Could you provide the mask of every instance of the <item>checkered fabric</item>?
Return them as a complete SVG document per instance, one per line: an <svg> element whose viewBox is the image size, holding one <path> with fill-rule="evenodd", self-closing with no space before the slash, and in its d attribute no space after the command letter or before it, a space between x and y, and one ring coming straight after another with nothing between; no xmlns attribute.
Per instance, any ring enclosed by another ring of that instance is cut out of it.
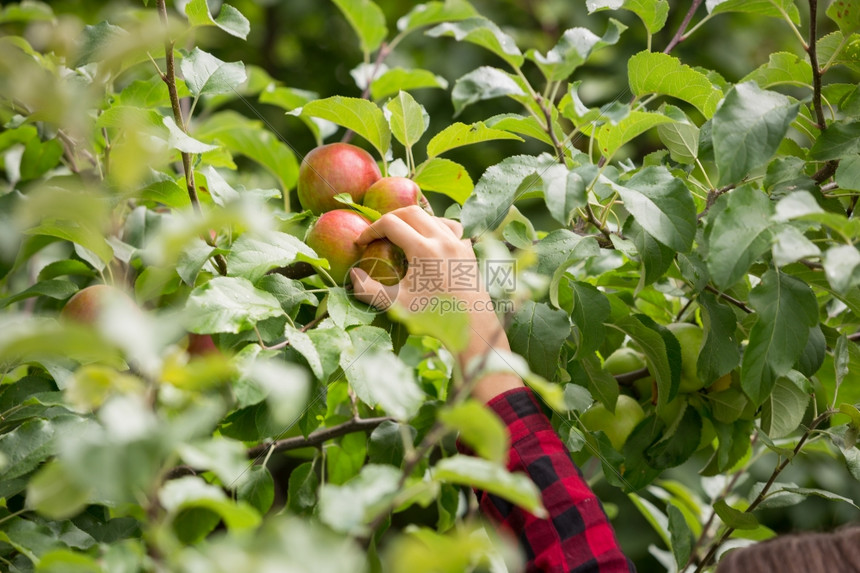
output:
<svg viewBox="0 0 860 573"><path fill-rule="evenodd" d="M622 552L604 510L541 409L531 389L517 388L495 397L487 404L508 427L511 439L508 464L509 471L527 473L542 492L543 503L549 514L549 518L541 519L497 496L477 491L480 507L484 514L501 524L518 538L527 558L526 572L579 573L611 573L636 571L633 564Z"/></svg>

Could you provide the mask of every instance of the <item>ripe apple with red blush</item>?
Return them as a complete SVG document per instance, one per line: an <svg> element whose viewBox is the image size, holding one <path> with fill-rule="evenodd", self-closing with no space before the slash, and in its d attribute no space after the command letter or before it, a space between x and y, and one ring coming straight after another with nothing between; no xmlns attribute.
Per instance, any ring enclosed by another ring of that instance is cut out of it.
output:
<svg viewBox="0 0 860 573"><path fill-rule="evenodd" d="M134 301L123 291L115 287L103 284L97 284L83 288L72 296L66 303L60 314L63 319L87 325L95 325L101 314L113 300L120 300L124 303L136 307Z"/></svg>
<svg viewBox="0 0 860 573"><path fill-rule="evenodd" d="M318 255L327 259L330 265L329 274L337 283L342 284L350 267L359 261L364 251L364 245L358 245L354 242L362 232L370 226L370 221L362 215L349 209L335 209L322 214L307 235L306 242Z"/></svg>
<svg viewBox="0 0 860 573"><path fill-rule="evenodd" d="M405 253L397 246L387 239L378 239L369 243L366 247L359 263L359 268L366 272L371 278L387 286L395 285L406 275L407 265Z"/></svg>
<svg viewBox="0 0 860 573"><path fill-rule="evenodd" d="M382 176L376 161L368 152L354 145L343 143L332 143L315 148L306 154L301 164L297 184L298 197L302 207L318 215L325 212L342 208L343 204L335 200L334 196L343 193L348 193L356 203L361 203L368 188Z"/></svg>
<svg viewBox="0 0 860 573"><path fill-rule="evenodd" d="M419 187L413 180L403 177L383 177L368 188L364 197L363 205L383 214L399 208L414 205L418 205L423 197Z"/></svg>

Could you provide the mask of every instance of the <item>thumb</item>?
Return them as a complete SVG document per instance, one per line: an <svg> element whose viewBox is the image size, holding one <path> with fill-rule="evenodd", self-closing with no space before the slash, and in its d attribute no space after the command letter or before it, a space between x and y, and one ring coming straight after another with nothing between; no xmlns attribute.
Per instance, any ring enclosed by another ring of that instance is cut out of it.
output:
<svg viewBox="0 0 860 573"><path fill-rule="evenodd" d="M396 299L398 290L398 285L388 286L384 285L370 277L365 271L357 267L353 267L350 271L350 277L352 281L355 296L358 300L382 310L386 309L392 305Z"/></svg>

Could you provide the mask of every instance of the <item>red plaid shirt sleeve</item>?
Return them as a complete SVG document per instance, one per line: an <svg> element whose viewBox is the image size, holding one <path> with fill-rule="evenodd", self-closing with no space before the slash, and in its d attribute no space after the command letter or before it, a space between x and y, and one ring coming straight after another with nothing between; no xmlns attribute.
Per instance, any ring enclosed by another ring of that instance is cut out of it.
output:
<svg viewBox="0 0 860 573"><path fill-rule="evenodd" d="M548 519L541 519L497 496L477 491L480 507L484 514L498 522L517 536L527 558L526 572L579 573L611 573L636 571L633 565L623 554L601 504L589 487L530 390L523 388L508 391L492 399L488 405L508 427L511 440L508 464L509 471L527 473L541 490L544 505L549 513Z"/></svg>

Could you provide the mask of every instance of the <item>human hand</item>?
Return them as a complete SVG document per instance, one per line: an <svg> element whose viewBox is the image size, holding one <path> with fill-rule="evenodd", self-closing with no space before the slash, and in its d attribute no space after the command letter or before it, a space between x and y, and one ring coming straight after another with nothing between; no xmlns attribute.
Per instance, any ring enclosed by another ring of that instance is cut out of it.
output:
<svg viewBox="0 0 860 573"><path fill-rule="evenodd" d="M356 242L365 245L377 239L386 238L404 250L408 263L408 269L402 281L389 287L372 279L361 269L354 267L350 272L356 298L364 302L387 308L395 303L409 311L420 310L430 304L438 303L441 296L451 297L459 310L465 311L469 319L469 342L465 350L457 356L463 368L477 357L496 351L511 351L503 328L494 311L492 301L479 279L478 264L470 241L462 238L463 228L457 221L432 216L415 205L386 213L359 236ZM515 374L497 373L482 378L475 386L472 393L474 397L486 401L505 390L522 386L522 382ZM462 282L455 285L454 264L466 276L474 280L465 289Z"/></svg>

